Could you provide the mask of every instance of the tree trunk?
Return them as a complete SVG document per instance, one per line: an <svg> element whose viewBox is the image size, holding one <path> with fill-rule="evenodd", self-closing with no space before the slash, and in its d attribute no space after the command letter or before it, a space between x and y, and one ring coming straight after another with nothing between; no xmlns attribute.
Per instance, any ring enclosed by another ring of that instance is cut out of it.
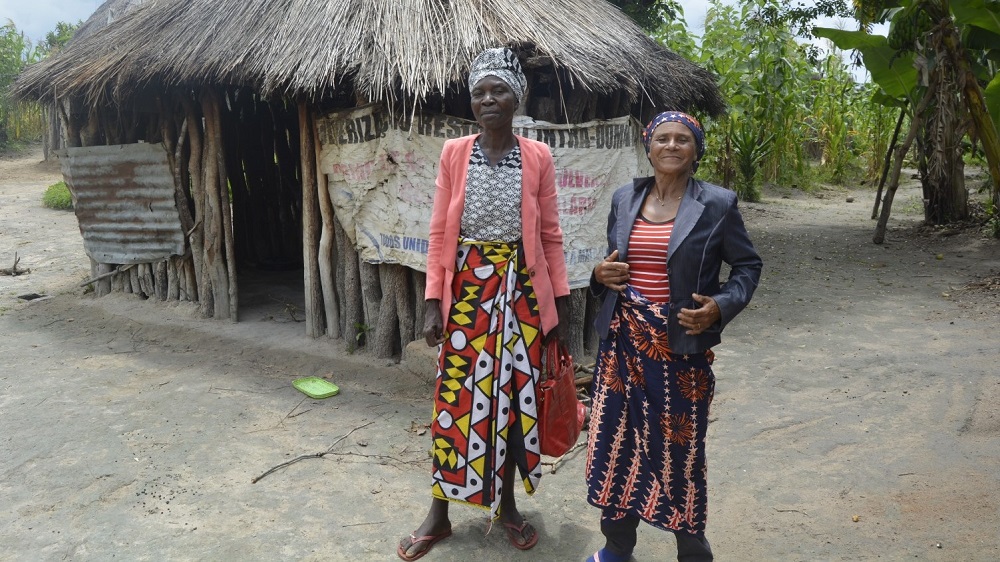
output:
<svg viewBox="0 0 1000 562"><path fill-rule="evenodd" d="M928 110L924 126L926 173L921 175L925 190L924 219L931 224L946 224L968 219L968 197L964 182L964 162L962 158L961 140L965 135L964 117L959 86L956 82L956 69L948 57L940 57L930 68L929 90L934 91L934 99Z"/></svg>
<svg viewBox="0 0 1000 562"><path fill-rule="evenodd" d="M898 187L903 161L922 125L922 116L933 98L934 90L928 89L923 98L915 109L911 119L911 124L907 135L902 144L897 147L894 158L894 163L889 184L882 207L873 238L873 244L883 244L888 221L895 192Z"/></svg>
<svg viewBox="0 0 1000 562"><path fill-rule="evenodd" d="M985 153L992 182L991 197L994 209L1000 211L1000 133L998 133L998 123L993 123L992 116L986 109L985 97L977 79L971 69L967 51L961 47L957 34L948 34L944 39L943 43L951 54L959 76L959 83L963 85L962 92L966 106L969 110L978 137Z"/></svg>
<svg viewBox="0 0 1000 562"><path fill-rule="evenodd" d="M906 115L906 105L900 109L900 113L892 137L885 155L883 167L871 216L873 220L877 218L882 196L884 186L889 172L892 159L892 154L897 143L899 134Z"/></svg>

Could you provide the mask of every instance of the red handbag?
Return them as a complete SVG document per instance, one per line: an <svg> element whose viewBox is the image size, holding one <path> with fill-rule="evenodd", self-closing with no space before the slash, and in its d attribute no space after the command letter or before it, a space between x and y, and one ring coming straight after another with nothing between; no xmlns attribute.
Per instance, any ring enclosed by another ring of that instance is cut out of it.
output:
<svg viewBox="0 0 1000 562"><path fill-rule="evenodd" d="M548 377L538 386L540 451L544 455L556 457L566 454L576 442L581 432L585 413L585 406L577 399L574 378L574 365L572 359L564 345L554 339L548 344L544 368Z"/></svg>

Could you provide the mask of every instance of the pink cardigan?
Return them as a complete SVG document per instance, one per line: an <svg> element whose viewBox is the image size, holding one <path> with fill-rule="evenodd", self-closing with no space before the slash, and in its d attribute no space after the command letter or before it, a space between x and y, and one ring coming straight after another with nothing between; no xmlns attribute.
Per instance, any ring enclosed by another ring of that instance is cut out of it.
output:
<svg viewBox="0 0 1000 562"><path fill-rule="evenodd" d="M528 269L539 307L543 333L547 333L559 323L554 298L570 294L563 248L563 235L559 222L553 160L546 144L518 136L522 159L522 201L521 205L522 241ZM451 285L453 281L461 219L464 209L468 166L473 144L478 134L446 141L441 155L430 227L426 280L425 299L440 299L443 319L446 324L451 303Z"/></svg>

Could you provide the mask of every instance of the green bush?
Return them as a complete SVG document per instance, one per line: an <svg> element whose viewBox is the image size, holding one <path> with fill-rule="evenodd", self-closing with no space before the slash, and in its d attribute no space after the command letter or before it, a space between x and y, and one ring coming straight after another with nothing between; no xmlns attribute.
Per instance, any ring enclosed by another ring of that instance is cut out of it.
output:
<svg viewBox="0 0 1000 562"><path fill-rule="evenodd" d="M72 198L68 186L63 180L48 187L43 196L43 205L46 207L59 210L73 210Z"/></svg>

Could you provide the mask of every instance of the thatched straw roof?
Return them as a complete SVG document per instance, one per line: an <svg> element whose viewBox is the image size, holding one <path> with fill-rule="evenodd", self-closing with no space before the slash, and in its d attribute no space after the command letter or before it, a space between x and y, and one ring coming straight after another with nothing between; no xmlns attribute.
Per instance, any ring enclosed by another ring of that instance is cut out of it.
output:
<svg viewBox="0 0 1000 562"><path fill-rule="evenodd" d="M123 98L146 86L240 85L254 87L265 95L292 94L321 95L348 80L370 101L395 100L401 95L421 98L465 79L471 59L484 48L500 45L524 47L567 72L573 83L567 86L608 94L623 91L633 102L644 97L657 106L692 107L715 115L725 107L710 73L658 45L606 0L267 0L145 0L102 30L78 38L60 54L27 69L15 86L16 96L46 99L75 93L94 99ZM111 3L124 4L130 0L109 0L98 12Z"/></svg>

